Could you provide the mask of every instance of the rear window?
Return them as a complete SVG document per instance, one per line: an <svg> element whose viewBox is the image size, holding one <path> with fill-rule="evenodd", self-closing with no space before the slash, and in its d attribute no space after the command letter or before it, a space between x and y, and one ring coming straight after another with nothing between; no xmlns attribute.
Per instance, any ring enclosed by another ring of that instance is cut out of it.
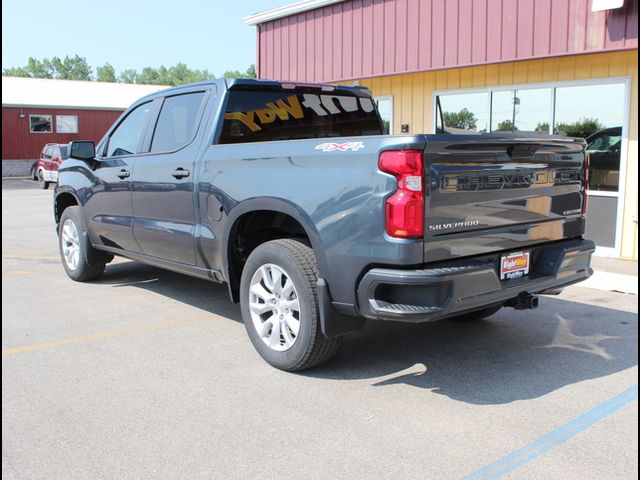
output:
<svg viewBox="0 0 640 480"><path fill-rule="evenodd" d="M362 97L340 94L308 92L231 91L227 103L220 143L235 143L350 136L377 135L383 134L383 128L373 100L369 97Z"/></svg>
<svg viewBox="0 0 640 480"><path fill-rule="evenodd" d="M68 146L66 145L61 145L60 147L62 159L66 159L69 157L68 152Z"/></svg>

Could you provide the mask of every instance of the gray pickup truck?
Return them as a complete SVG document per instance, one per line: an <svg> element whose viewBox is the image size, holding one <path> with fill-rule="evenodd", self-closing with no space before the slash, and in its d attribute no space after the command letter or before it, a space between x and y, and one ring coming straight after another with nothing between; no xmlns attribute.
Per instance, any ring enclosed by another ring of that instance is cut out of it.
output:
<svg viewBox="0 0 640 480"><path fill-rule="evenodd" d="M369 91L363 87L288 83L252 80L218 80L168 89L141 99L127 109L99 143L71 142L70 157L61 166L53 201L62 263L70 278L85 282L100 277L114 254L227 285L232 302L240 302L245 326L254 347L269 364L291 372L318 365L334 355L344 335L362 328L367 319L418 322L451 317L466 320L488 317L502 307L536 308L539 294L550 294L589 277L594 243L584 239L588 161L583 140L550 136L499 134L455 135L439 124L437 135L383 135L383 125Z"/></svg>

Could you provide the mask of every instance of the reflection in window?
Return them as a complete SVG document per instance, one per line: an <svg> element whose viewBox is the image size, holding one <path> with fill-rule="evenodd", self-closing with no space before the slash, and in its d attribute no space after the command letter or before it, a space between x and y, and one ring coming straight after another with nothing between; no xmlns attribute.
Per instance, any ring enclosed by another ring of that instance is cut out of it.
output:
<svg viewBox="0 0 640 480"><path fill-rule="evenodd" d="M30 133L52 133L52 115L44 115L36 114L29 116L30 124Z"/></svg>
<svg viewBox="0 0 640 480"><path fill-rule="evenodd" d="M488 127L489 115L488 106L489 108L488 92L482 92L480 93L467 93L440 95L439 97L444 123L444 129L446 133L486 132Z"/></svg>
<svg viewBox="0 0 640 480"><path fill-rule="evenodd" d="M74 115L56 115L56 133L78 133L78 116Z"/></svg>
<svg viewBox="0 0 640 480"><path fill-rule="evenodd" d="M109 138L107 156L120 156L138 153L148 120L151 107L151 101L137 107L127 115L127 116L118 126Z"/></svg>
<svg viewBox="0 0 640 480"><path fill-rule="evenodd" d="M618 191L620 156L621 151L622 131L622 127L615 127L596 132L587 138L587 149L590 155L589 183L591 190L615 192Z"/></svg>
<svg viewBox="0 0 640 480"><path fill-rule="evenodd" d="M556 113L554 125L554 133L575 137L586 138L591 159L590 174L590 188L595 191L618 192L620 162L621 142L625 86L622 82L618 84L591 85L560 87L556 88Z"/></svg>
<svg viewBox="0 0 640 480"><path fill-rule="evenodd" d="M376 100L379 113L384 125L384 134L393 134L393 112L392 97L376 97L375 101Z"/></svg>
<svg viewBox="0 0 640 480"><path fill-rule="evenodd" d="M498 91L492 93L491 117L491 131L514 132L518 131L527 132L549 133L551 120L551 102L552 88L542 88L540 89L530 89Z"/></svg>

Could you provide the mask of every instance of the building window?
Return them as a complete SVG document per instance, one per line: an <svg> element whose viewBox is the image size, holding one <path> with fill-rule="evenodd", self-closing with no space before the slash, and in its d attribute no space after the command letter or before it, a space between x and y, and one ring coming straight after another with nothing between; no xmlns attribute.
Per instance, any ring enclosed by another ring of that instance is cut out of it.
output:
<svg viewBox="0 0 640 480"><path fill-rule="evenodd" d="M74 134L78 132L78 116L74 115L56 115L56 133Z"/></svg>
<svg viewBox="0 0 640 480"><path fill-rule="evenodd" d="M30 133L52 133L52 115L35 114L29 116L30 124Z"/></svg>
<svg viewBox="0 0 640 480"><path fill-rule="evenodd" d="M445 92L437 95L436 105L440 105L445 133L524 132L548 133L585 138L591 156L590 187L592 193L612 194L618 192L623 118L626 86L623 82L601 83L588 84L563 84L526 88L491 88L480 91ZM436 131L440 132L441 118L436 118Z"/></svg>
<svg viewBox="0 0 640 480"><path fill-rule="evenodd" d="M537 89L523 89L500 91L494 91L491 95L491 131L498 132L525 132L550 133L550 128L552 116L552 88L541 88Z"/></svg>
<svg viewBox="0 0 640 480"><path fill-rule="evenodd" d="M384 126L384 134L393 134L393 100L391 96L382 96L378 97L374 97L377 104L378 111L383 122Z"/></svg>
<svg viewBox="0 0 640 480"><path fill-rule="evenodd" d="M466 132L481 133L487 132L489 121L489 101L488 92L481 92L477 93L472 92L468 93L460 93L439 95L439 101L442 111L445 132L450 133L462 133Z"/></svg>

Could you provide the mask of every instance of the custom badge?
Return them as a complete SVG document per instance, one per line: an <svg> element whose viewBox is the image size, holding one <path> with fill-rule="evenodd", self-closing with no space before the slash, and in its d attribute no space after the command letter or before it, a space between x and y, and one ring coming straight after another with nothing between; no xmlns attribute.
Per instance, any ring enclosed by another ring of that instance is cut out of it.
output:
<svg viewBox="0 0 640 480"><path fill-rule="evenodd" d="M325 151L323 152L340 151L349 151L347 150L356 151L365 147L363 143L359 141L357 142L331 143L323 143L315 146L315 149Z"/></svg>

